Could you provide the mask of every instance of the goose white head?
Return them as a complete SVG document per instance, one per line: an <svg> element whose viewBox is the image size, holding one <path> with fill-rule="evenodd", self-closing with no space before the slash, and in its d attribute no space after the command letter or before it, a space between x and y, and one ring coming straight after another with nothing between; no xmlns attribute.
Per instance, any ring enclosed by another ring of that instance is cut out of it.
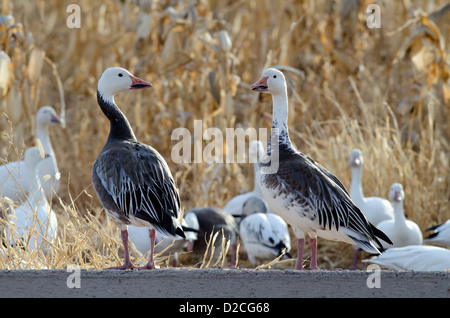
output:
<svg viewBox="0 0 450 318"><path fill-rule="evenodd" d="M50 106L43 106L38 110L36 118L36 121L38 125L47 125L47 126L54 123L61 123L61 119L60 118L57 114L54 108Z"/></svg>
<svg viewBox="0 0 450 318"><path fill-rule="evenodd" d="M404 200L405 196L404 189L403 191L403 186L399 183L395 183L391 186L389 194L389 198L391 202L401 202Z"/></svg>
<svg viewBox="0 0 450 318"><path fill-rule="evenodd" d="M253 91L258 91L275 95L280 94L284 94L287 89L286 82L284 74L280 71L274 68L269 68L264 71L260 80L255 83L251 86Z"/></svg>
<svg viewBox="0 0 450 318"><path fill-rule="evenodd" d="M360 167L362 166L364 162L361 150L357 149L353 149L351 152L349 162L351 168L356 167L354 168Z"/></svg>
<svg viewBox="0 0 450 318"><path fill-rule="evenodd" d="M116 67L112 67L105 70L101 76L99 80L97 89L99 93L105 96L113 96L118 93L131 89L140 89L153 86L152 84L139 78L134 76L127 70L123 68Z"/></svg>

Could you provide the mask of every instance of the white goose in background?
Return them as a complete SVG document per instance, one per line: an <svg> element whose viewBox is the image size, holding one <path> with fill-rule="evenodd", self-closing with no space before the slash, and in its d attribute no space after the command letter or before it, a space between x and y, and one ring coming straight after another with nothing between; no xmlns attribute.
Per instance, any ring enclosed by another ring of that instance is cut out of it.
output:
<svg viewBox="0 0 450 318"><path fill-rule="evenodd" d="M450 270L450 250L441 247L422 245L409 245L409 246L390 248L379 255L362 261L365 262L372 263L398 270L427 271L446 271Z"/></svg>
<svg viewBox="0 0 450 318"><path fill-rule="evenodd" d="M391 247L401 247L409 245L421 245L423 242L423 238L422 233L419 227L415 222L406 219L403 206L405 195L403 187L400 183L395 183L390 187L389 198L394 209L394 220L388 220L380 222L377 226L379 230L383 231L391 240L393 244ZM388 244L383 244L383 248L389 248Z"/></svg>
<svg viewBox="0 0 450 318"><path fill-rule="evenodd" d="M44 160L38 147L30 147L25 153L25 163L28 183L31 190L28 194L26 199L20 207L12 208L13 212L9 215L10 222L15 226L9 229L8 234L8 242L12 245L20 240L26 242L30 250L38 249L45 250L49 247L45 242L53 242L57 236L57 220L56 215L49 204L46 198L37 173L38 164ZM50 156L46 153L45 157Z"/></svg>
<svg viewBox="0 0 450 318"><path fill-rule="evenodd" d="M261 191L258 183L254 182L254 187L252 191L241 194L234 197L225 205L224 210L230 214L238 218L238 222L240 221L239 218L242 214L243 205L247 199L253 196L258 197L262 199ZM250 162L254 162L254 180L256 181L256 176L258 167L257 164L258 160L264 155L264 147L262 142L255 140L250 142L249 147L249 154Z"/></svg>
<svg viewBox="0 0 450 318"><path fill-rule="evenodd" d="M47 199L51 199L53 193L59 191L60 183L60 174L55 155L49 136L49 126L56 123L62 123L56 112L51 106L42 106L39 110L36 116L36 139L40 140L44 150L50 156L39 163L37 169L41 184ZM15 162L11 162L0 167L0 196L7 197L14 201L22 201L26 199L25 195L30 191L27 180L24 161L19 161Z"/></svg>
<svg viewBox="0 0 450 318"><path fill-rule="evenodd" d="M244 203L243 210L243 217L239 225L240 231L240 236L250 261L255 268L258 264L258 261L271 260L283 254L283 258L292 258L289 253L291 248L290 243L290 237L288 227L285 221L279 215L272 213L267 213L267 205L262 199L255 197L251 197Z"/></svg>
<svg viewBox="0 0 450 318"><path fill-rule="evenodd" d="M445 223L428 228L426 231L432 231L432 232L424 241L424 243L434 243L446 246L450 246L450 219L445 222Z"/></svg>
<svg viewBox="0 0 450 318"><path fill-rule="evenodd" d="M363 213L369 222L375 226L382 221L394 219L394 212L390 201L380 197L365 197L363 193L362 184L362 169L364 162L361 150L357 149L352 149L350 156L349 163L351 171L351 183L349 192L351 198L354 203ZM356 246L354 248L353 269L357 268L358 257L360 249Z"/></svg>
<svg viewBox="0 0 450 318"><path fill-rule="evenodd" d="M379 239L390 242L389 238L370 223L352 201L347 191L338 178L310 158L295 149L291 143L288 130L288 101L286 81L282 72L271 67L263 72L261 79L252 85L252 90L272 94L273 110L273 119L271 136L266 155L259 162L258 180L264 199L273 210L287 221L293 228L298 240L299 251L295 268L302 269L302 247L304 243L304 236L299 234L307 233L311 239L311 268L317 269L317 236L330 240L339 241L359 246L367 252L377 254L384 250Z"/></svg>
<svg viewBox="0 0 450 318"><path fill-rule="evenodd" d="M195 214L194 213L190 213L183 218L181 222L186 238L172 238L164 236L160 232L156 231L156 238L154 252L157 253L165 252L165 254L174 254L174 266L178 266L178 252L186 248L188 252L192 251L194 243L198 238L199 224ZM151 227L140 227L129 225L128 228L129 239L140 253L144 255L150 251L151 247L150 235Z"/></svg>
<svg viewBox="0 0 450 318"><path fill-rule="evenodd" d="M384 220L394 219L394 213L393 208L389 201L380 197L365 197L363 193L362 184L362 169L364 161L362 153L358 148L351 151L349 163L351 170L351 174L350 197L355 204L363 213L370 223L371 222L375 226Z"/></svg>

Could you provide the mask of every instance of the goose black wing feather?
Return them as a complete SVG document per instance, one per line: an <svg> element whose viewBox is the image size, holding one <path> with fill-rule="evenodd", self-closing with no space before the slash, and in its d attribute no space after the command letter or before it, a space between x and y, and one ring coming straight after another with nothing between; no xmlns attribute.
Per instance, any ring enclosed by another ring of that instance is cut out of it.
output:
<svg viewBox="0 0 450 318"><path fill-rule="evenodd" d="M174 181L166 162L158 152L150 146L134 141L119 142L103 150L94 164L93 173L94 186L102 203L109 210L118 214L123 223L130 224L130 215L148 222L162 233L172 235L178 234L184 236L182 231L177 225L176 220L179 216L180 206L180 198ZM94 181L97 176L97 182ZM96 190L101 187L100 191Z"/></svg>
<svg viewBox="0 0 450 318"><path fill-rule="evenodd" d="M351 229L367 236L375 241L381 247L377 237L380 235L382 239L387 238L381 231L373 231L374 227L369 223L363 214L353 203L347 191L338 178L312 159L300 152L294 151L286 151L280 154L283 159L283 163L275 174L266 176L266 185L270 187L276 187L283 183L285 186L280 188L281 193L294 194L293 200L308 209L312 215L318 222L320 226L330 229L334 227L337 231L342 226Z"/></svg>

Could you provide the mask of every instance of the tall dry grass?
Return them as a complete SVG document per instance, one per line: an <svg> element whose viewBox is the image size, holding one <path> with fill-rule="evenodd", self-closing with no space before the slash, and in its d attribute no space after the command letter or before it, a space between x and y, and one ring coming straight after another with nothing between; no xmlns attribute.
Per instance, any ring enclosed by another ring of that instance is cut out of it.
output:
<svg viewBox="0 0 450 318"><path fill-rule="evenodd" d="M450 62L449 57L450 23L450 6L444 1L407 0L403 1L324 0L242 1L22 1L0 0L0 130L0 156L12 162L21 157L25 148L33 144L34 116L39 107L47 104L64 113L66 127L52 129L51 135L63 180L59 198L52 203L59 216L60 237L50 255L33 257L20 250L7 260L0 258L0 267L15 268L39 260L35 267L65 268L68 262L88 268L102 268L122 260L116 228L102 210L91 185L91 167L107 137L109 124L96 103L96 83L104 68L118 65L153 83L152 89L121 94L116 100L129 119L139 140L156 147L167 160L177 182L184 208L208 205L223 207L230 198L253 187L252 167L248 164L174 164L171 160L171 148L177 143L169 138L176 127L187 127L192 133L194 120L203 120L203 128L218 127L224 132L227 127L271 127L271 98L250 91L249 85L258 79L264 68L276 65L285 66L289 89L290 106L289 113L291 139L298 149L312 157L337 175L347 187L350 183L348 157L352 148L359 147L365 156L363 183L366 196L386 196L392 182L402 182L406 191L405 209L409 218L417 222L422 229L450 218L449 153ZM348 267L351 262L352 247L319 239L319 267ZM373 1L381 6L381 29L368 29L365 8ZM81 7L81 29L71 29L66 26L67 6L75 2Z"/></svg>

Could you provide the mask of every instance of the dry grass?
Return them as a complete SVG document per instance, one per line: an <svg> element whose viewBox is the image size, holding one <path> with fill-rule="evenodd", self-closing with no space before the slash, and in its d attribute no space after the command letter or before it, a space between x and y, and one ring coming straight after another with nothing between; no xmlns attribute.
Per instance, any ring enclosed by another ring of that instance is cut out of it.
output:
<svg viewBox="0 0 450 318"><path fill-rule="evenodd" d="M0 156L11 161L21 157L25 148L33 144L34 116L39 107L48 104L65 113L66 127L52 129L51 137L62 174L63 184L59 199L52 203L59 216L60 236L49 256L32 256L22 251L15 251L10 259L0 259L0 268L37 267L65 268L69 263L88 268L103 268L122 261L117 230L101 209L91 185L91 167L107 137L109 125L98 107L95 96L97 80L104 69L111 66L123 66L136 75L153 83L152 89L122 94L116 99L130 121L139 140L156 147L167 160L179 188L184 208L207 205L222 206L236 193L253 188L252 167L248 164L173 164L170 157L172 147L177 142L170 139L172 129L186 126L192 133L194 119L203 119L203 128L252 127L270 127L271 99L249 91L249 85L257 80L265 66L282 65L292 68L285 71L289 82L291 139L298 149L314 158L338 176L347 187L350 183L348 157L352 148L359 147L365 156L363 183L366 196L386 196L392 182L402 182L406 193L405 209L409 218L417 222L422 229L450 218L449 154L450 82L449 76L450 6L436 12L446 1L376 1L381 7L381 29L369 29L366 25L365 7L374 1L311 1L151 1L77 1L81 9L81 29L68 29L66 7L74 1L18 1L0 0L0 14L11 14L13 21L2 17L0 25L0 131ZM351 262L352 247L319 239L319 267L348 267Z"/></svg>

